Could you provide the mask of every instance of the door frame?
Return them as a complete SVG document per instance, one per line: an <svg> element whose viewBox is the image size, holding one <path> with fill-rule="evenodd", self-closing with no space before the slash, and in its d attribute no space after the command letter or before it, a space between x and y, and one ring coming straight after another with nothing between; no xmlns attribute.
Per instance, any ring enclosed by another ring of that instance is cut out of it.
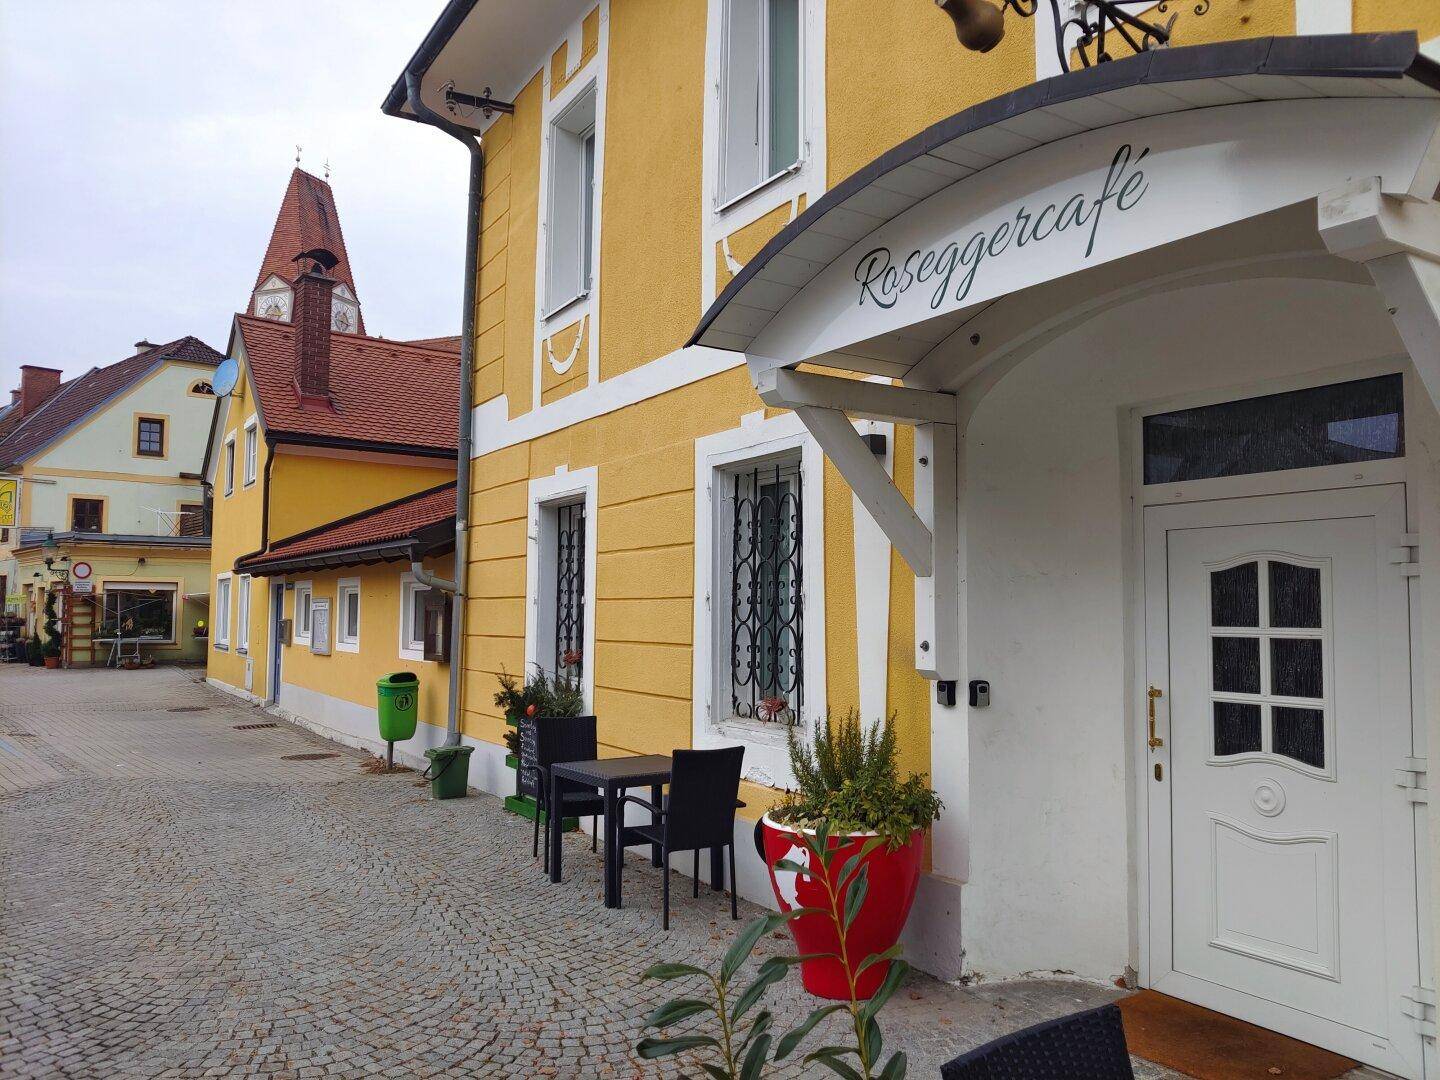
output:
<svg viewBox="0 0 1440 1080"><path fill-rule="evenodd" d="M283 620L284 600L286 585L283 580L274 580L269 587L270 599L269 632L267 646L266 685L266 705L275 705L279 703L279 692L282 669L283 649L280 632L280 625Z"/></svg>

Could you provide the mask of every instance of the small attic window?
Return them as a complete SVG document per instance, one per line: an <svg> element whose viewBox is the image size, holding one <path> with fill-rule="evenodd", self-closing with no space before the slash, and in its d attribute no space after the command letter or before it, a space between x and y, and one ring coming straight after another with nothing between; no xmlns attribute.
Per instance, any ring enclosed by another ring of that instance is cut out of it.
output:
<svg viewBox="0 0 1440 1080"><path fill-rule="evenodd" d="M188 393L193 396L204 397L214 397L215 393L210 382L202 379L191 384L188 389Z"/></svg>

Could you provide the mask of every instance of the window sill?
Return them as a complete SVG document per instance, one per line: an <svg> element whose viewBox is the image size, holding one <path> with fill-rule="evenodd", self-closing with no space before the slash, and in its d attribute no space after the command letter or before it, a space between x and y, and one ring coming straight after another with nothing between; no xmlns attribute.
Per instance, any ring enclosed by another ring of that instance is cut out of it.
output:
<svg viewBox="0 0 1440 1080"><path fill-rule="evenodd" d="M415 649L407 649L403 648L398 651L398 659L415 662L434 662L425 659L423 647Z"/></svg>
<svg viewBox="0 0 1440 1080"><path fill-rule="evenodd" d="M349 642L337 641L334 647L335 651L349 653L359 653L360 649L358 641L354 642Z"/></svg>
<svg viewBox="0 0 1440 1080"><path fill-rule="evenodd" d="M783 724L747 719L736 717L731 717L713 724L715 732L723 736L766 746L779 747L788 747L787 730L800 725Z"/></svg>
<svg viewBox="0 0 1440 1080"><path fill-rule="evenodd" d="M587 288L578 294L549 309L542 312L541 321L547 323L568 311L590 297L591 289Z"/></svg>
<svg viewBox="0 0 1440 1080"><path fill-rule="evenodd" d="M227 643L217 641L213 643L212 648L217 651L222 651L229 652L229 647Z"/></svg>
<svg viewBox="0 0 1440 1080"><path fill-rule="evenodd" d="M714 213L717 218L722 218L759 193L800 172L806 164L806 158L802 156L789 166L773 174L752 187L715 206Z"/></svg>

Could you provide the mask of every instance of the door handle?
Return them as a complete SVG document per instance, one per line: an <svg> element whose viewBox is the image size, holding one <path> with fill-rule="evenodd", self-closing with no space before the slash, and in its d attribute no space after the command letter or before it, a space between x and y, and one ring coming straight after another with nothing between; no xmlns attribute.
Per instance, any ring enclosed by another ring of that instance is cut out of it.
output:
<svg viewBox="0 0 1440 1080"><path fill-rule="evenodd" d="M1148 725L1149 735L1148 744L1152 751L1164 746L1164 740L1156 735L1156 700L1163 696L1163 691L1151 685L1147 690Z"/></svg>

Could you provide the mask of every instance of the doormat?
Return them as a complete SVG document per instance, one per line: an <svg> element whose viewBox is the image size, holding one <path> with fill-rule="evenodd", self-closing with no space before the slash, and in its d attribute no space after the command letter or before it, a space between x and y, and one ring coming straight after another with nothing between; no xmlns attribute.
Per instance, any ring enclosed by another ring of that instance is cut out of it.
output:
<svg viewBox="0 0 1440 1080"><path fill-rule="evenodd" d="M1357 1062L1298 1040L1151 990L1143 990L1119 1001L1128 1047L1132 1054L1187 1074L1197 1080L1269 1080L1278 1076L1287 1080L1334 1080L1357 1066Z"/></svg>

